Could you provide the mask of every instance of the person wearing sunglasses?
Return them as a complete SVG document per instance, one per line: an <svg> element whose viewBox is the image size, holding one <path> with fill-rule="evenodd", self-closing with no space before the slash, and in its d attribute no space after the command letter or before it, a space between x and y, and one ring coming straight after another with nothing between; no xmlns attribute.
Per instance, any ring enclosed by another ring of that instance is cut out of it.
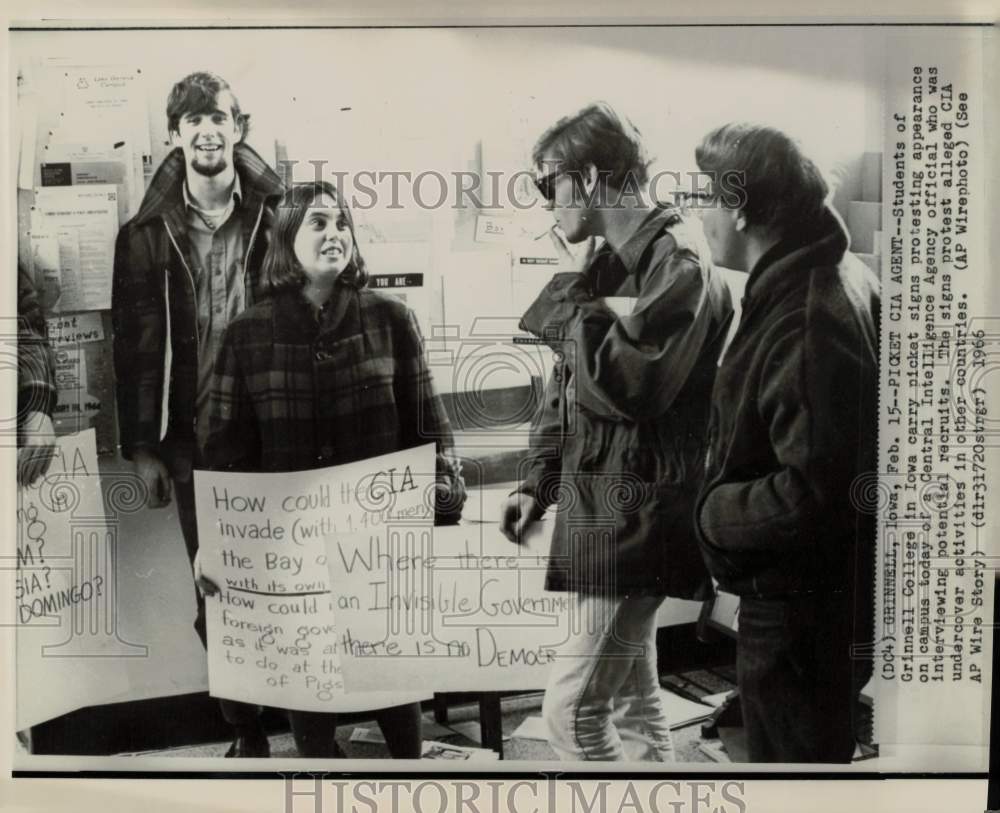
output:
<svg viewBox="0 0 1000 813"><path fill-rule="evenodd" d="M557 360L531 431L531 448L518 488L502 505L501 529L511 541L521 542L528 527L553 505L556 510L545 588L572 594L569 638L559 646L542 705L554 750L564 760L672 760L673 752L668 721L660 695L655 640L657 610L665 596L696 598L705 594L710 580L699 553L691 519L703 469L710 396L718 358L733 313L728 290L699 246L701 235L675 208L657 203L650 194L647 157L637 128L606 103L598 102L557 123L539 138L533 153L538 187L555 222L551 235L565 263L522 317L521 328L550 345Z"/></svg>

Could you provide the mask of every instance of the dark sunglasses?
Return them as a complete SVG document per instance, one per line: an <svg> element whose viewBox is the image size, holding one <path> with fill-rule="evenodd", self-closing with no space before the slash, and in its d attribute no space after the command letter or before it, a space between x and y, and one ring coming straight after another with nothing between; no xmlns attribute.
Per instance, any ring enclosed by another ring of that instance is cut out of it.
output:
<svg viewBox="0 0 1000 813"><path fill-rule="evenodd" d="M565 170L556 170L539 178L535 178L534 183L539 193L545 200L550 202L554 200L555 194L555 182L561 175L565 174Z"/></svg>

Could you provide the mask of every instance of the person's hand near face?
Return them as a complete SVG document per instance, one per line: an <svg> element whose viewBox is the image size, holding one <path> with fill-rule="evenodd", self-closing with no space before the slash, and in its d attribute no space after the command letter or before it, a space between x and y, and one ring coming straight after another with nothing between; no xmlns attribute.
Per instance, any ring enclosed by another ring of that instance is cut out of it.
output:
<svg viewBox="0 0 1000 813"><path fill-rule="evenodd" d="M556 226L560 228L567 243L576 244L594 236L590 198L594 193L596 169L591 165L582 170L565 169L557 157L549 155L544 157L537 170L536 185L545 202L545 208L551 212Z"/></svg>
<svg viewBox="0 0 1000 813"><path fill-rule="evenodd" d="M549 236L556 250L559 261L559 271L582 272L589 266L598 247L598 239L593 236L589 236L575 245L570 243L558 223L550 229Z"/></svg>
<svg viewBox="0 0 1000 813"><path fill-rule="evenodd" d="M598 246L597 238L593 226L590 198L595 194L596 168L590 165L580 172L563 169L562 162L553 156L546 156L539 167L536 179L536 186L545 201L545 208L552 213L554 223L548 234L559 258L560 271L579 272L588 267Z"/></svg>

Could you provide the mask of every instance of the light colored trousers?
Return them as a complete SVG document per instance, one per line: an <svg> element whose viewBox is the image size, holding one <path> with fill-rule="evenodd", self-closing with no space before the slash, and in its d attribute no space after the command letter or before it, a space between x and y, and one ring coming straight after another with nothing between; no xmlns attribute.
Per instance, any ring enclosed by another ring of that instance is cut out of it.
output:
<svg viewBox="0 0 1000 813"><path fill-rule="evenodd" d="M655 596L617 597L576 593L571 596L571 630L568 640L558 648L543 701L543 716L549 729L550 743L562 760L643 761L674 761L674 753L668 721L660 693L655 640L657 610L664 598Z"/></svg>

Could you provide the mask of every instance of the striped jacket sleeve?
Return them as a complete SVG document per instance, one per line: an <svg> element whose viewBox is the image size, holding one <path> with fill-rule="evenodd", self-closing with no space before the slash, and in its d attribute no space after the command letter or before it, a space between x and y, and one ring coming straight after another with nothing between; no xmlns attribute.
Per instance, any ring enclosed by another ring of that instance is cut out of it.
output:
<svg viewBox="0 0 1000 813"><path fill-rule="evenodd" d="M28 270L18 267L18 423L30 412L41 412L51 417L57 400L54 354L48 342L44 314Z"/></svg>

